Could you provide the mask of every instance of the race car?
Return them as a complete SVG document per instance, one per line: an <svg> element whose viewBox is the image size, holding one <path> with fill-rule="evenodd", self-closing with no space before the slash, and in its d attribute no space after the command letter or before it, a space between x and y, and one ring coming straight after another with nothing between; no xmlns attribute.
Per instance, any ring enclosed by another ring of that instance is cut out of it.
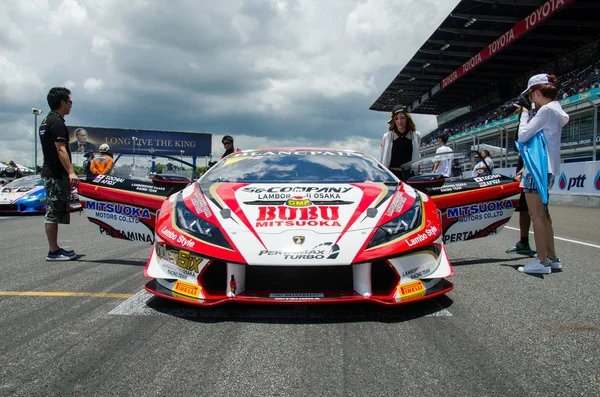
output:
<svg viewBox="0 0 600 397"><path fill-rule="evenodd" d="M331 303L364 301L393 305L416 301L444 294L454 288L448 280L454 273L445 251L445 242L474 239L496 233L510 219L519 193L518 184L502 175L489 175L481 181L468 177L464 183L434 174L419 175L412 182L418 189L399 181L391 172L370 156L356 151L332 149L292 148L248 150L230 155L212 167L199 180L184 187L181 180L155 177L146 183L116 176L100 176L88 184L80 183L79 192L86 215L102 234L121 239L146 242L154 245L144 273L150 280L144 287L153 294L178 301L203 306L232 302L276 303Z"/></svg>
<svg viewBox="0 0 600 397"><path fill-rule="evenodd" d="M9 214L44 213L46 210L46 194L41 177L37 175L23 177L15 180L1 187L0 188L0 213ZM76 189L72 189L70 195L70 210L73 211L80 209L81 205Z"/></svg>

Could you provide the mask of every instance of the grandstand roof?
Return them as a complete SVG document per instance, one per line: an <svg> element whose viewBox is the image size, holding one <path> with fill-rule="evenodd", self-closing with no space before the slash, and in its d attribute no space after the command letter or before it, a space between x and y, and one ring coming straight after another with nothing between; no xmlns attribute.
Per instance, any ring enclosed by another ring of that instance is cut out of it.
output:
<svg viewBox="0 0 600 397"><path fill-rule="evenodd" d="M600 26L597 19L600 12L600 1L594 0L462 0L409 61L370 108L377 111L390 111L395 104L406 104L413 113L440 114L466 104L495 88L500 88L520 77L536 72L541 67L599 38Z"/></svg>

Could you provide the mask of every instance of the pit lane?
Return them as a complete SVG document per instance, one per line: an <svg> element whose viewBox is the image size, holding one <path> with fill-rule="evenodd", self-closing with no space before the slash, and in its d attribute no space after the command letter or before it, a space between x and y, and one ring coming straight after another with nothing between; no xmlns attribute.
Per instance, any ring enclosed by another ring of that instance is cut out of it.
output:
<svg viewBox="0 0 600 397"><path fill-rule="evenodd" d="M504 253L518 238L518 231L506 229L496 236L471 243L454 243L447 248L455 269L454 290L445 297L399 307L383 307L375 305L279 306L229 305L206 309L192 308L154 298L142 290L143 272L149 250L146 244L112 240L98 234L82 215L72 214L72 225L58 228L61 245L78 250L79 260L71 262L44 262L47 246L41 216L0 217L0 238L2 250L0 294L2 336L0 340L0 395L163 395L184 393L226 395L501 395L598 395L600 391L600 320L598 259L600 209L551 206L556 235L591 245L557 239L556 245L566 271L546 276L528 276L515 269L529 259ZM509 225L518 228L516 215Z"/></svg>

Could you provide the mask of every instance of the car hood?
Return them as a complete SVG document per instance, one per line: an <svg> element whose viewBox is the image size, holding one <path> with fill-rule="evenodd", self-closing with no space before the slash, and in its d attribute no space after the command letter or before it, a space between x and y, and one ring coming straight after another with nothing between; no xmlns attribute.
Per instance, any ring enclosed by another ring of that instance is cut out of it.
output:
<svg viewBox="0 0 600 397"><path fill-rule="evenodd" d="M397 192L397 186L388 186L382 183L367 182L351 184L250 184L218 183L202 187L201 191L211 211L204 211L199 204L202 199L195 188L191 186L182 192L182 197L191 211L196 205L198 215L212 222L216 220L248 263L261 264L280 264L284 259L287 264L302 263L311 260L327 264L350 263L372 235L376 227L409 208L415 200L417 193L411 188L403 184ZM393 200L397 207L390 213L389 208ZM205 217L210 212L211 216Z"/></svg>
<svg viewBox="0 0 600 397"><path fill-rule="evenodd" d="M5 204L14 202L28 195L39 192L44 190L43 186L14 188L8 187L0 187L0 203Z"/></svg>

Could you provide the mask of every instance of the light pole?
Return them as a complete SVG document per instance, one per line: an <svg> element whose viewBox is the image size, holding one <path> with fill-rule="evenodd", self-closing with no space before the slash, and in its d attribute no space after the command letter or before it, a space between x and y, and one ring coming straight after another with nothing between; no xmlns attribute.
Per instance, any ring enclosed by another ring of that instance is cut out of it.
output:
<svg viewBox="0 0 600 397"><path fill-rule="evenodd" d="M132 155L133 159L132 168L132 175L135 168L135 143L138 138L134 136L132 136Z"/></svg>
<svg viewBox="0 0 600 397"><path fill-rule="evenodd" d="M185 152L184 150L180 150L180 154L181 166L181 175L183 175L183 155Z"/></svg>
<svg viewBox="0 0 600 397"><path fill-rule="evenodd" d="M34 142L34 173L37 174L37 153L38 131L37 116L44 112L40 109L32 108L32 112L34 116L34 138L33 136Z"/></svg>

